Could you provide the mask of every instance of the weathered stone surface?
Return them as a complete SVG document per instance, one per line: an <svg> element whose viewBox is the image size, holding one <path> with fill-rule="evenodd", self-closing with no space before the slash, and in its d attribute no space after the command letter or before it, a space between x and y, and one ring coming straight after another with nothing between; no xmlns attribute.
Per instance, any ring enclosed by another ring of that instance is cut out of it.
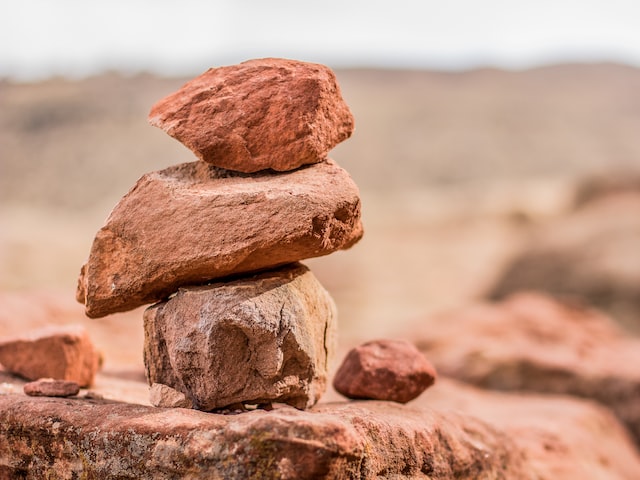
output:
<svg viewBox="0 0 640 480"><path fill-rule="evenodd" d="M624 430L606 409L571 398L514 395L479 391L441 378L437 387L429 390L410 405L376 401L326 404L305 412L282 406L270 412L256 410L238 415L219 415L184 409L165 409L100 400L35 398L18 395L0 395L0 474L10 478L135 478L139 479L202 478L246 479L257 478L308 479L334 479L415 478L476 480L480 479L567 480L594 478L605 480L634 480L640 477L640 460Z"/></svg>
<svg viewBox="0 0 640 480"><path fill-rule="evenodd" d="M239 174L218 169L203 162L186 163L143 176L115 208L95 238L87 263L83 266L79 280L77 298L86 305L86 314L91 317L98 317L161 300L173 293L181 286L201 283L228 275L259 270L329 253L352 246L362 237L359 192L349 175L331 160L286 173Z"/></svg>
<svg viewBox="0 0 640 480"><path fill-rule="evenodd" d="M49 378L73 381L84 387L91 385L100 364L100 356L84 328L79 325L68 325L66 326L52 326L33 331L17 337L0 340L0 362L6 370L32 380L43 378Z"/></svg>
<svg viewBox="0 0 640 480"><path fill-rule="evenodd" d="M517 390L569 394L596 400L612 409L627 426L640 444L640 360L640 340L625 336L609 318L598 312L576 305L561 303L545 295L533 293L521 293L495 304L482 304L432 318L421 332L414 328L411 335L416 344L434 364L440 374L453 377L483 387L504 390Z"/></svg>
<svg viewBox="0 0 640 480"><path fill-rule="evenodd" d="M67 397L76 395L80 392L80 387L76 382L70 381L50 379L40 379L33 382L26 383L23 388L24 393L29 396Z"/></svg>
<svg viewBox="0 0 640 480"><path fill-rule="evenodd" d="M279 269L232 281L198 287L182 288L170 299L148 308L145 314L145 342L144 355L149 383L161 383L184 393L193 403L195 408L208 411L239 403L254 404L281 402L300 408L307 408L315 404L326 389L329 361L335 348L336 312L332 298L303 264L293 264Z"/></svg>
<svg viewBox="0 0 640 480"><path fill-rule="evenodd" d="M155 383L153 383L150 388L149 396L150 398L150 402L153 406L167 408L192 408L193 404L185 395L185 394L174 389L166 385Z"/></svg>
<svg viewBox="0 0 640 480"><path fill-rule="evenodd" d="M192 150L199 158L216 166L246 173L267 169L285 171L323 160L332 148L349 137L354 130L354 120L342 97L333 72L323 65L282 59L268 58L249 61L236 65L211 69L187 83L181 89L165 98L152 107L149 118L151 124L160 128Z"/></svg>
<svg viewBox="0 0 640 480"><path fill-rule="evenodd" d="M463 412L478 418L506 434L526 457L527 477L498 476L494 478L533 478L549 480L564 479L607 479L611 480L637 478L640 464L640 457L628 433L609 409L590 401L581 400L575 397L547 394L502 392L480 389L440 376L435 387L429 389L409 405L416 409L432 409L445 415L449 412Z"/></svg>
<svg viewBox="0 0 640 480"><path fill-rule="evenodd" d="M334 377L333 385L336 390L349 398L387 400L405 403L415 398L434 383L437 375L433 367L419 350L410 342L403 340L377 340L363 344L349 351Z"/></svg>
<svg viewBox="0 0 640 480"><path fill-rule="evenodd" d="M544 291L557 296L571 296L604 310L625 327L636 334L640 334L640 220L640 192L621 187L620 193L582 193L580 201L586 202L581 208L571 214L544 225L535 230L531 236L531 240L507 267L495 284L489 289L488 297L498 299L523 289Z"/></svg>

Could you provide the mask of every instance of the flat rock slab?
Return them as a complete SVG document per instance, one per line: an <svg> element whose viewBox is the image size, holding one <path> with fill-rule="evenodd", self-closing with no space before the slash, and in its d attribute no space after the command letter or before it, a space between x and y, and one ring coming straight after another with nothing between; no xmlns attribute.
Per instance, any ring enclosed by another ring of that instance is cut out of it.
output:
<svg viewBox="0 0 640 480"><path fill-rule="evenodd" d="M80 390L80 386L75 382L62 380L46 379L40 379L33 382L26 383L23 388L24 393L29 396L67 397L77 395Z"/></svg>
<svg viewBox="0 0 640 480"><path fill-rule="evenodd" d="M548 394L504 392L481 389L440 376L436 385L408 405L417 409L432 409L446 415L450 412L463 412L480 419L495 428L506 433L520 451L526 455L529 476L520 477L500 476L494 478L537 478L541 480L575 479L590 479L609 480L638 478L640 456L628 432L609 409L595 403L568 396Z"/></svg>
<svg viewBox="0 0 640 480"><path fill-rule="evenodd" d="M358 241L363 233L358 189L346 171L330 160L286 173L239 174L217 168L202 162L187 163L144 175L116 206L94 240L87 263L82 268L78 286L77 299L86 306L86 314L91 317L99 317L161 300L176 292L180 286L199 284L230 275L270 268L348 248Z"/></svg>
<svg viewBox="0 0 640 480"><path fill-rule="evenodd" d="M28 332L21 335L0 340L0 363L6 370L30 380L36 380L42 378L49 378L76 382L81 386L91 386L100 364L100 356L84 327L80 325L46 327Z"/></svg>
<svg viewBox="0 0 640 480"><path fill-rule="evenodd" d="M625 335L612 320L603 314L580 305L560 302L546 295L534 293L519 293L495 304L481 304L457 310L432 318L424 329L412 328L411 338L435 365L439 373L482 387L503 390L518 390L572 395L596 400L610 408L626 425L640 445L640 340Z"/></svg>
<svg viewBox="0 0 640 480"><path fill-rule="evenodd" d="M248 173L266 169L285 171L323 160L332 148L349 137L354 130L354 119L342 97L333 72L327 66L284 59L268 58L248 61L241 64L210 69L152 107L149 118L151 124L160 128L192 150L198 158L219 167Z"/></svg>
<svg viewBox="0 0 640 480"><path fill-rule="evenodd" d="M262 404L274 402L286 403L302 409L312 407L320 398L327 387L329 363L335 351L337 322L335 305L331 297L308 268L298 262L287 266L231 281L196 287L182 288L168 300L149 307L144 314L145 339L144 358L149 382L166 385L184 394L197 409L208 411L227 407L234 404Z"/></svg>
<svg viewBox="0 0 640 480"><path fill-rule="evenodd" d="M219 415L181 408L165 409L99 400L28 397L21 395L0 395L0 478L62 478L141 479L200 478L365 479L380 478L479 479L572 480L586 478L618 480L640 478L640 460L624 431L609 412L586 402L565 398L532 398L485 392L444 382L443 397L438 400L436 387L421 398L431 395L435 408L422 404L401 405L389 402L367 401L326 404L305 412L284 406L269 412L257 410L237 415ZM466 406L472 409L497 411L504 406L503 413L482 420L449 408Z"/></svg>

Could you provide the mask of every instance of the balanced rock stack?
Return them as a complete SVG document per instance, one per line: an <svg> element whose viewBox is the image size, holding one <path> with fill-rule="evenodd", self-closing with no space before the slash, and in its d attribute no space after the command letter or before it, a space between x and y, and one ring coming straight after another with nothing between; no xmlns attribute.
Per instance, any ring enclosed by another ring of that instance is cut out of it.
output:
<svg viewBox="0 0 640 480"><path fill-rule="evenodd" d="M144 312L145 343L144 358L154 404L192 407L208 411L240 405L257 405L280 401L303 409L315 404L326 388L329 358L333 349L337 316L332 299L301 260L352 247L362 236L359 191L347 172L327 157L328 151L351 135L354 125L352 115L343 100L333 72L325 66L281 59L262 59L209 70L153 106L148 120L191 149L200 160L145 174L120 201L97 234L79 279L77 297L90 317L99 317L156 302Z"/></svg>

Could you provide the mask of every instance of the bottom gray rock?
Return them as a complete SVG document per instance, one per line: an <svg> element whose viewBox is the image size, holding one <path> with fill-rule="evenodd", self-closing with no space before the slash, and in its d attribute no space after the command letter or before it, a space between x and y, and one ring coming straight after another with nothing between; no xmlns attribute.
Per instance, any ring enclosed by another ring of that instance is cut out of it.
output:
<svg viewBox="0 0 640 480"><path fill-rule="evenodd" d="M297 263L275 270L227 282L180 289L176 295L147 309L144 314L145 334L144 358L149 384L161 383L185 394L196 409L209 411L239 404L286 403L301 409L314 405L326 389L329 358L334 350L336 322L335 304L329 295L305 265Z"/></svg>

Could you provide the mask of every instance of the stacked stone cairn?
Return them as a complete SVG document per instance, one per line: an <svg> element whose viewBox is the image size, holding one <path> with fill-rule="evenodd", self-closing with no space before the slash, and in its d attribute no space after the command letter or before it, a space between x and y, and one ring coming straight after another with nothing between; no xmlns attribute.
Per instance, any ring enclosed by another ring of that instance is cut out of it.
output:
<svg viewBox="0 0 640 480"><path fill-rule="evenodd" d="M286 403L303 410L315 404L326 389L330 357L335 348L336 314L334 302L307 267L297 262L351 247L363 236L359 191L347 172L327 157L328 151L351 135L355 124L331 70L325 66L283 59L262 59L208 70L153 106L148 120L193 151L199 160L145 174L115 207L96 236L79 278L77 300L85 305L87 316L95 318L153 303L144 313L144 359L153 405L190 407L207 411Z"/></svg>

